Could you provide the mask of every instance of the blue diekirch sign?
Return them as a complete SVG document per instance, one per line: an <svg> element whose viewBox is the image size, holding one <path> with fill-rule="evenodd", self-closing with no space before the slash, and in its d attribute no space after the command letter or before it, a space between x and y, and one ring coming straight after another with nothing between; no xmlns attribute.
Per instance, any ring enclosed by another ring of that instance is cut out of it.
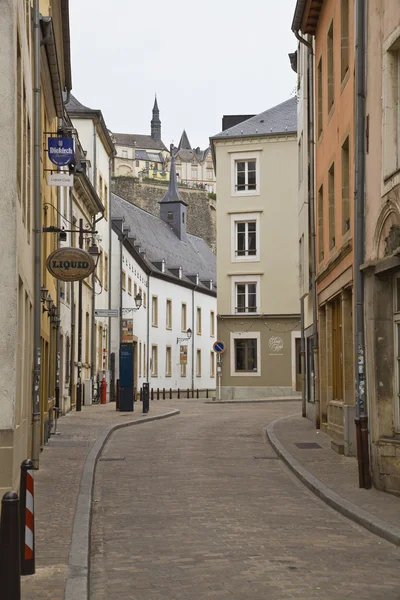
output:
<svg viewBox="0 0 400 600"><path fill-rule="evenodd" d="M73 138L57 137L48 137L48 154L51 162L59 167L65 166L69 164L73 161L74 155L74 142Z"/></svg>

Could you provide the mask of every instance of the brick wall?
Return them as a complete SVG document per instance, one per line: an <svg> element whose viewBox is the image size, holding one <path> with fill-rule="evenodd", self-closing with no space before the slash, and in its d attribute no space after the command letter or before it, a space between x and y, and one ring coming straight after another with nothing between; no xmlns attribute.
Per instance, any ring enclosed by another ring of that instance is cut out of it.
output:
<svg viewBox="0 0 400 600"><path fill-rule="evenodd" d="M215 252L216 246L216 219L215 200L208 198L208 192L201 190L184 188L180 187L179 190L181 197L188 205L187 214L187 229L188 233L201 237L210 245L211 249ZM116 194L135 205L140 207L156 216L160 217L160 208L159 203L167 189L166 185L147 183L131 177L124 177L121 176L112 178L111 190Z"/></svg>

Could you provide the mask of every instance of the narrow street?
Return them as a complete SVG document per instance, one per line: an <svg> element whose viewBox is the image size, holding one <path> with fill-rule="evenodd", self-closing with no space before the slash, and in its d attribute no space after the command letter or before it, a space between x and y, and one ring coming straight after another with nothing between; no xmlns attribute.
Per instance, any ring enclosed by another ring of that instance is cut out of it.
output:
<svg viewBox="0 0 400 600"><path fill-rule="evenodd" d="M114 433L103 452L96 471L92 533L91 577L91 600L199 600L210 598L225 600L275 600L323 598L329 600L353 599L392 600L399 598L399 550L393 545L371 534L338 514L306 490L278 459L266 440L263 428L274 419L299 412L299 402L283 402L259 404L214 405L185 400L173 403L181 410L180 416L134 428L128 427Z"/></svg>

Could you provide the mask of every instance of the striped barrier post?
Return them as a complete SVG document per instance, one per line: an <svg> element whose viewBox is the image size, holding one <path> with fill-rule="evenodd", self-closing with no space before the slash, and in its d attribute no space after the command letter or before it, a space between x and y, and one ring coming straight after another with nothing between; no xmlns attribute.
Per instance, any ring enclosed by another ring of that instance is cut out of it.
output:
<svg viewBox="0 0 400 600"><path fill-rule="evenodd" d="M34 477L33 479L34 466L32 460L29 459L22 462L21 467L20 494L20 531L21 541L20 545L21 561L21 575L30 575L35 573L35 545L34 522Z"/></svg>
<svg viewBox="0 0 400 600"><path fill-rule="evenodd" d="M0 596L6 600L21 600L21 580L20 547L19 498L17 492L8 492L3 495L1 505L0 542Z"/></svg>

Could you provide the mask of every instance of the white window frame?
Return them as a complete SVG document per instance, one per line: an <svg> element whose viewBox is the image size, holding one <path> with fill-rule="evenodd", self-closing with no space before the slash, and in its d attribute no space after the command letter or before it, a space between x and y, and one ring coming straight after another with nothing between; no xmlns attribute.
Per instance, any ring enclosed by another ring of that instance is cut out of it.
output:
<svg viewBox="0 0 400 600"><path fill-rule="evenodd" d="M152 344L151 361L151 377L158 377L158 345L156 344Z"/></svg>
<svg viewBox="0 0 400 600"><path fill-rule="evenodd" d="M231 377L261 377L261 336L260 332L252 332L248 331L246 332L231 332L230 337L230 373ZM257 371L253 372L244 371L244 372L235 370L235 339L257 339Z"/></svg>
<svg viewBox="0 0 400 600"><path fill-rule="evenodd" d="M248 213L239 213L231 215L231 262L237 263L238 262L260 262L260 212L250 212ZM245 222L253 222L256 222L256 255L237 255L237 224Z"/></svg>
<svg viewBox="0 0 400 600"><path fill-rule="evenodd" d="M152 295L152 303L151 307L152 313L152 327L158 327L158 296L156 295Z"/></svg>
<svg viewBox="0 0 400 600"><path fill-rule="evenodd" d="M233 197L248 196L255 196L260 195L260 151L251 151L249 152L245 152L237 153L235 152L231 154L231 193ZM236 189L237 181L237 162L245 162L252 161L256 161L256 190L243 190L239 191Z"/></svg>
<svg viewBox="0 0 400 600"><path fill-rule="evenodd" d="M197 349L196 354L196 377L201 377L202 375L202 353L201 349Z"/></svg>
<svg viewBox="0 0 400 600"><path fill-rule="evenodd" d="M168 345L170 346L166 346L166 357L165 372L165 376L167 377L171 377L172 375L172 346Z"/></svg>
<svg viewBox="0 0 400 600"><path fill-rule="evenodd" d="M251 315L249 316L260 314L261 299L260 292L260 275L243 275L241 276L235 276L231 277L231 314L236 315ZM247 284L252 283L256 284L256 312L236 312L237 303L236 292L236 288L237 284Z"/></svg>

